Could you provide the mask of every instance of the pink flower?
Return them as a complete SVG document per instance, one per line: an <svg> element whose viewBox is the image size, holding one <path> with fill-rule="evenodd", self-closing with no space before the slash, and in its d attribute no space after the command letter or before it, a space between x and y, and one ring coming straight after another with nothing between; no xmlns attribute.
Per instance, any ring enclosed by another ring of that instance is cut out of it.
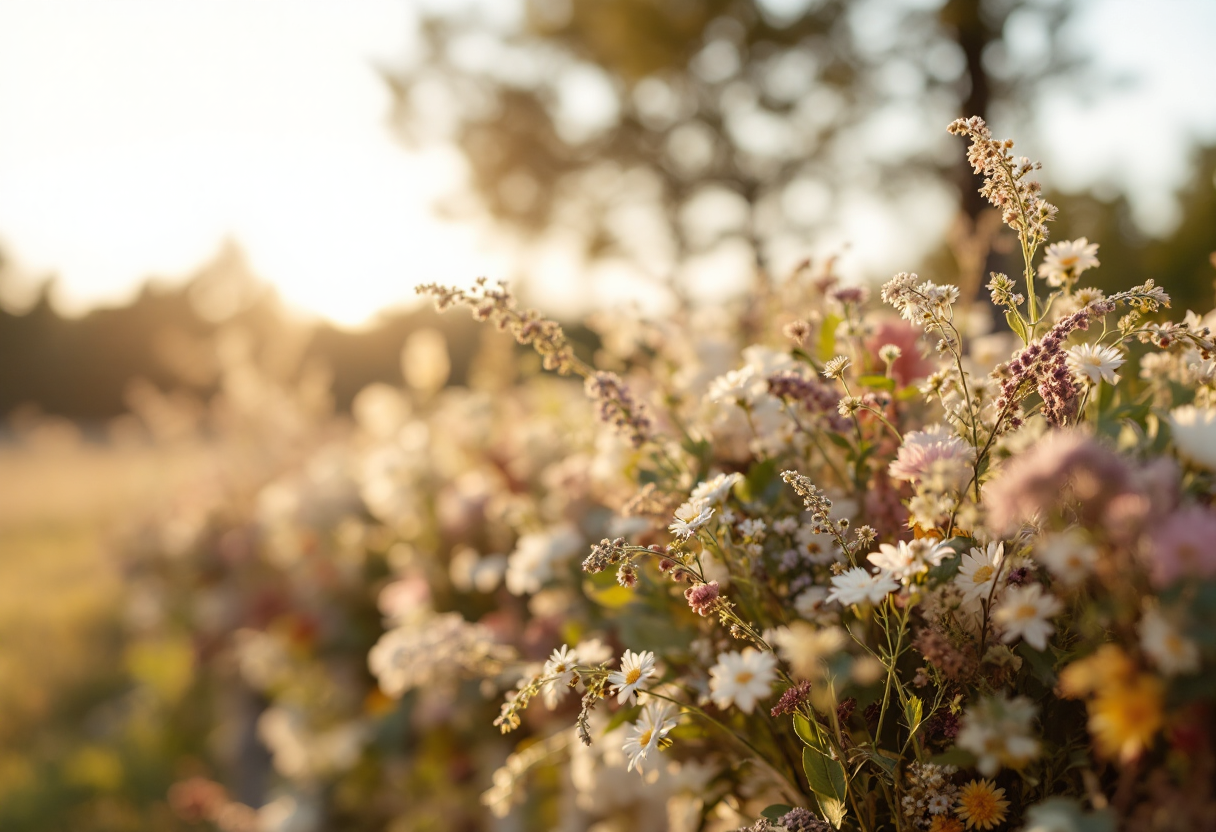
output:
<svg viewBox="0 0 1216 832"><path fill-rule="evenodd" d="M1216 514L1199 506L1193 506L1176 511L1154 532L1151 544L1151 566L1153 583L1159 587L1167 586L1182 577L1216 577L1216 547L1212 546L1216 538Z"/></svg>
<svg viewBox="0 0 1216 832"><path fill-rule="evenodd" d="M708 615L713 609L719 596L719 585L717 581L707 583L688 588L684 594L692 610L702 616Z"/></svg>
<svg viewBox="0 0 1216 832"><path fill-rule="evenodd" d="M952 468L960 464L969 465L974 455L973 449L963 441L949 434L939 426L926 431L918 431L907 434L895 460L890 464L889 475L894 479L916 482L924 477L935 462L943 461L950 464Z"/></svg>

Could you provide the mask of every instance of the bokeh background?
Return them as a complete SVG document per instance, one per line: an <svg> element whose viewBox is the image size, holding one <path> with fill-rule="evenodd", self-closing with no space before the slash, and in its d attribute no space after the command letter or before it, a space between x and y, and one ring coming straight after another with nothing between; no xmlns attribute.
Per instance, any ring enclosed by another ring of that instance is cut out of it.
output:
<svg viewBox="0 0 1216 832"><path fill-rule="evenodd" d="M1100 242L1099 286L1163 283L1179 310L1212 308L1216 222L1216 5L1206 0L406 0L185 3L53 1L0 3L0 829L174 829L189 813L168 800L171 786L227 760L230 785L253 807L270 800L269 763L246 723L216 720L218 636L197 623L173 629L154 607L210 603L204 589L222 584L274 618L270 576L228 568L259 542L240 516L272 480L354 424L385 385L425 401L447 389L512 379L465 316L439 317L415 300L414 286L433 281L468 285L478 274L510 280L525 299L566 320L588 356L606 333L577 322L624 304L655 314L731 301L811 260L856 283L912 269L977 296L989 270L1005 270L1009 252L946 125L955 116L979 114L1045 166L1040 179L1062 212L1052 236ZM441 749L453 736L410 734L417 764L400 775L402 802L358 813L359 790L329 802L344 828L481 828L475 813L457 824L443 802L485 787L476 768ZM312 579L356 659L379 634L375 576ZM183 555L190 576L148 581L149 562L206 527L216 532L205 548L223 566ZM349 686L380 710L366 670L355 661ZM244 700L225 704L228 715L257 707ZM297 641L313 644L301 614Z"/></svg>

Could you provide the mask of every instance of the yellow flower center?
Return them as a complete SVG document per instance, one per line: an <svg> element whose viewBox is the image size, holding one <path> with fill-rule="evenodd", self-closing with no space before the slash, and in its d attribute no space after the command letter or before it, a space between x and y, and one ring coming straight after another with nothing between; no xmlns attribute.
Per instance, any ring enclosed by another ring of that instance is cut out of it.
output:
<svg viewBox="0 0 1216 832"><path fill-rule="evenodd" d="M649 745L653 734L653 729L647 729L638 737L639 744L643 747Z"/></svg>
<svg viewBox="0 0 1216 832"><path fill-rule="evenodd" d="M1038 616L1038 609L1036 605L1026 603L1019 606L1017 608L1015 617L1020 620L1027 620L1035 618Z"/></svg>
<svg viewBox="0 0 1216 832"><path fill-rule="evenodd" d="M978 584L984 583L986 581L991 577L994 571L993 566L986 565L981 567L974 572L972 577L973 583Z"/></svg>
<svg viewBox="0 0 1216 832"><path fill-rule="evenodd" d="M754 674L748 671L744 671L736 675L736 682L739 684L746 684L754 678Z"/></svg>
<svg viewBox="0 0 1216 832"><path fill-rule="evenodd" d="M626 684L635 684L641 677L641 669L636 667L629 670L626 675Z"/></svg>

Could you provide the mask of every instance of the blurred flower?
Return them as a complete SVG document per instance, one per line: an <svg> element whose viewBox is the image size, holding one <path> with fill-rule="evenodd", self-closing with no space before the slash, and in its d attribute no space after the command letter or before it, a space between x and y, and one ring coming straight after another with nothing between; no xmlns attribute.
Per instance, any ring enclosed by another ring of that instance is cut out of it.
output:
<svg viewBox="0 0 1216 832"><path fill-rule="evenodd" d="M977 768L985 777L992 777L1004 766L1019 768L1040 754L1040 742L1031 735L1031 723L1037 712L1035 705L1025 697L1008 698L1003 694L982 698L967 708L957 739L958 746L975 754L978 759Z"/></svg>
<svg viewBox="0 0 1216 832"><path fill-rule="evenodd" d="M1168 618L1156 607L1151 607L1145 613L1139 625L1141 647L1164 674L1171 675L1194 672L1199 669L1200 659L1198 648L1194 642L1184 636L1173 621Z"/></svg>
<svg viewBox="0 0 1216 832"><path fill-rule="evenodd" d="M710 689L713 700L719 708L724 709L733 704L746 713L751 714L757 701L769 695L772 683L776 677L777 657L766 651L759 651L749 647L740 652L734 651L719 654L717 664L710 669Z"/></svg>
<svg viewBox="0 0 1216 832"><path fill-rule="evenodd" d="M1179 454L1188 461L1210 471L1216 471L1216 409L1211 408L1201 409L1190 404L1170 411L1169 419L1173 440Z"/></svg>
<svg viewBox="0 0 1216 832"><path fill-rule="evenodd" d="M744 479L742 475L738 473L720 474L706 481L699 483L692 491L690 495L690 502L709 506L721 504L729 495L733 487Z"/></svg>
<svg viewBox="0 0 1216 832"><path fill-rule="evenodd" d="M1049 619L1064 609L1060 601L1050 594L1045 594L1038 583L1009 589L993 615L993 620L1003 628L1002 641L1009 643L1021 638L1037 650L1045 650L1048 638L1055 630Z"/></svg>
<svg viewBox="0 0 1216 832"><path fill-rule="evenodd" d="M834 626L818 628L804 622L795 622L786 627L779 628L770 640L776 644L780 655L790 666L794 677L802 679L815 680L821 677L825 671L824 662L833 657L848 642L843 629Z"/></svg>
<svg viewBox="0 0 1216 832"><path fill-rule="evenodd" d="M1159 526L1153 530L1151 540L1151 573L1153 581L1159 587L1167 586L1183 577L1216 577L1216 548L1212 545L1216 537L1216 513L1199 506L1192 506L1175 511Z"/></svg>
<svg viewBox="0 0 1216 832"><path fill-rule="evenodd" d="M1161 680L1147 674L1138 674L1128 682L1109 688L1101 689L1089 705L1090 718L1089 725L1100 753L1108 757L1117 756L1125 762L1135 758L1150 746L1154 737L1164 724L1164 698Z"/></svg>
<svg viewBox="0 0 1216 832"><path fill-rule="evenodd" d="M505 581L508 590L516 596L534 593L555 576L554 567L574 555L583 545L583 539L573 527L563 526L549 531L525 534L518 540L515 550L509 555Z"/></svg>
<svg viewBox="0 0 1216 832"><path fill-rule="evenodd" d="M1073 529L1062 533L1046 535L1039 540L1034 549L1034 558L1045 565L1053 576L1066 585L1074 586L1084 581L1092 572L1098 558L1098 551L1081 531Z"/></svg>

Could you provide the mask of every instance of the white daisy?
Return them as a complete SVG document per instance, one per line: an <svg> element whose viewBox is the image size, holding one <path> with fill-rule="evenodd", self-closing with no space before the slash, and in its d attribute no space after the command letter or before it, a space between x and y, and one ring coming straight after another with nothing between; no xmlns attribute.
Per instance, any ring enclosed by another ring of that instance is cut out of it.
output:
<svg viewBox="0 0 1216 832"><path fill-rule="evenodd" d="M671 532L682 538L689 538L700 528L707 524L714 513L714 509L707 506L699 501L689 501L680 506L675 513L675 521L668 527Z"/></svg>
<svg viewBox="0 0 1216 832"><path fill-rule="evenodd" d="M827 533L817 533L813 525L802 525L795 533L795 540L798 549L813 564L823 565L832 563L843 559L843 553L835 537Z"/></svg>
<svg viewBox="0 0 1216 832"><path fill-rule="evenodd" d="M742 474L737 473L720 474L697 485L690 494L691 502L696 502L706 505L716 505L721 503L729 494L734 485L743 480Z"/></svg>
<svg viewBox="0 0 1216 832"><path fill-rule="evenodd" d="M1062 241L1047 246L1043 263L1039 267L1038 272L1052 287L1058 287L1074 281L1081 273L1100 264L1096 256L1098 245L1089 243L1087 238L1083 237L1073 241Z"/></svg>
<svg viewBox="0 0 1216 832"><path fill-rule="evenodd" d="M745 713L751 713L757 701L769 695L771 686L776 677L777 658L771 653L758 651L749 647L740 652L736 651L719 653L717 664L710 669L710 687L712 699L719 708L725 709L733 703Z"/></svg>
<svg viewBox="0 0 1216 832"><path fill-rule="evenodd" d="M965 602L977 603L993 597L994 589L999 576L1004 558L1003 542L988 543L985 549L972 548L969 554L963 555L958 573L953 581L961 589Z"/></svg>
<svg viewBox="0 0 1216 832"><path fill-rule="evenodd" d="M836 601L845 606L861 603L867 601L873 604L879 604L889 593L899 589L899 583L888 574L882 571L872 575L864 568L854 567L830 579L833 587L826 601Z"/></svg>
<svg viewBox="0 0 1216 832"><path fill-rule="evenodd" d="M545 705L551 710L555 708L557 704L569 689L569 685L576 675L574 669L578 661L577 653L564 644L560 648L554 650L542 671L543 676L550 677L545 683L543 689Z"/></svg>
<svg viewBox="0 0 1216 832"><path fill-rule="evenodd" d="M1124 364L1125 359L1116 348L1109 346L1101 346L1086 343L1070 348L1067 352L1067 361L1076 376L1086 378L1094 384L1104 381L1112 385L1117 384L1120 378L1115 371Z"/></svg>
<svg viewBox="0 0 1216 832"><path fill-rule="evenodd" d="M928 539L920 539L910 542L900 541L896 545L881 544L878 552L872 553L866 558L885 573L905 584L932 567L941 563L951 550L935 541Z"/></svg>
<svg viewBox="0 0 1216 832"><path fill-rule="evenodd" d="M641 774L642 769L641 764L654 749L660 748L668 733L678 724L678 720L669 715L670 707L669 703L652 701L645 706L638 721L630 726L629 733L623 744L623 750L629 758L628 771L632 771L636 767Z"/></svg>
<svg viewBox="0 0 1216 832"><path fill-rule="evenodd" d="M1174 444L1179 454L1193 464L1208 470L1216 471L1216 408L1199 409L1191 404L1171 410L1169 418Z"/></svg>
<svg viewBox="0 0 1216 832"><path fill-rule="evenodd" d="M1199 669L1199 653L1196 645L1179 632L1175 624L1155 608L1150 608L1141 620L1139 627L1141 646L1163 673L1170 675L1193 672Z"/></svg>
<svg viewBox="0 0 1216 832"><path fill-rule="evenodd" d="M1003 693L996 696L979 699L967 707L956 741L957 746L975 754L978 759L976 767L985 777L992 777L1004 766L1019 768L1039 755L1042 747L1033 733L1031 724L1038 710L1029 699L1020 696L1010 699Z"/></svg>
<svg viewBox="0 0 1216 832"><path fill-rule="evenodd" d="M1035 559L1043 563L1055 578L1069 586L1074 586L1082 582L1090 575L1098 557L1098 551L1083 534L1075 530L1062 533L1045 535L1036 546L1034 552Z"/></svg>
<svg viewBox="0 0 1216 832"><path fill-rule="evenodd" d="M1045 650L1049 636L1054 632L1054 627L1048 619L1062 611L1062 604L1054 596L1044 593L1040 584L1031 584L1008 590L1002 602L996 609L992 619L1003 628L1002 640L1007 644L1021 638L1037 650Z"/></svg>
<svg viewBox="0 0 1216 832"><path fill-rule="evenodd" d="M615 691L618 695L618 704L635 699L638 686L655 673L655 654L649 650L638 653L626 649L621 660L621 670L612 672L608 677L608 682L615 686Z"/></svg>

